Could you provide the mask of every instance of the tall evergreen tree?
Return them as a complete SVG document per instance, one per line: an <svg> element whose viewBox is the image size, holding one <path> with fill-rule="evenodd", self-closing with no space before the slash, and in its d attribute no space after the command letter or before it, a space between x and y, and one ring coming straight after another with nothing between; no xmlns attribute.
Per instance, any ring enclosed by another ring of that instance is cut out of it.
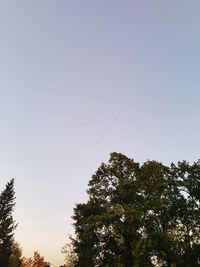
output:
<svg viewBox="0 0 200 267"><path fill-rule="evenodd" d="M16 224L13 218L12 214L14 209L15 203L14 181L14 180L15 179L11 179L7 184L5 188L1 193L0 196L0 267L5 267L9 266L9 259L12 254L12 246L14 239L14 231L16 227Z"/></svg>

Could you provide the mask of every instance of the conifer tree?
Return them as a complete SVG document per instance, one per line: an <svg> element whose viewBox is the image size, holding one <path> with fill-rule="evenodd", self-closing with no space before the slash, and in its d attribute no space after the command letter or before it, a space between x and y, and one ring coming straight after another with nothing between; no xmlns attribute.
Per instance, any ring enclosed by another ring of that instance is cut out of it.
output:
<svg viewBox="0 0 200 267"><path fill-rule="evenodd" d="M0 197L0 267L5 267L9 266L9 259L12 254L12 245L14 241L14 231L17 225L16 224L13 218L12 214L14 209L15 203L14 181L14 180L15 179L11 179L6 185L5 189L1 192Z"/></svg>

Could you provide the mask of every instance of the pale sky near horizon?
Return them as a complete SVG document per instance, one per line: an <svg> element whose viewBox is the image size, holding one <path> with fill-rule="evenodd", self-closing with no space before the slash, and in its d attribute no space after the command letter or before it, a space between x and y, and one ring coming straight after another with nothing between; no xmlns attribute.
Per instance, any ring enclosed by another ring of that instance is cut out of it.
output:
<svg viewBox="0 0 200 267"><path fill-rule="evenodd" d="M140 162L150 159L161 161L166 164L180 160L196 161L199 157L200 74L200 1L170 0L166 1L154 0L101 0L97 1L87 0L80 1L66 0L20 0L16 1L0 0L0 176L0 190L10 178L15 177L16 201L15 218L19 225L15 236L23 248L24 254L30 256L36 249L56 267L64 263L60 250L67 240L67 235L73 233L71 217L75 203L86 201L87 197L86 191L89 180L102 161L107 162L111 151L120 152Z"/></svg>

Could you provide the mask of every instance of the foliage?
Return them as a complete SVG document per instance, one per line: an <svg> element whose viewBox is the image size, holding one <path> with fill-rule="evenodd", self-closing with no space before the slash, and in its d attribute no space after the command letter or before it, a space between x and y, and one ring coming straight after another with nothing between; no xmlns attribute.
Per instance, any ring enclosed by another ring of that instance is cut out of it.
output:
<svg viewBox="0 0 200 267"><path fill-rule="evenodd" d="M22 262L20 266L21 267L31 267L32 263L32 258L29 258L23 257Z"/></svg>
<svg viewBox="0 0 200 267"><path fill-rule="evenodd" d="M14 241L11 248L12 252L12 253L9 259L9 267L21 267L21 266L23 259L22 253L22 249L19 244L18 242Z"/></svg>
<svg viewBox="0 0 200 267"><path fill-rule="evenodd" d="M75 265L75 263L77 259L77 257L74 251L73 247L71 243L68 243L62 248L62 252L65 256L65 265L63 266L68 267L74 267Z"/></svg>
<svg viewBox="0 0 200 267"><path fill-rule="evenodd" d="M24 258L22 265L19 267L49 267L51 266L50 263L47 262L43 259L45 258L41 256L38 251L35 251L33 257L34 258Z"/></svg>
<svg viewBox="0 0 200 267"><path fill-rule="evenodd" d="M161 266L191 267L200 266L200 215L199 211L200 205L200 162L197 162L192 165L184 161L177 164L172 164L169 167L155 161L148 161L141 165L133 160L119 153L112 153L108 164L102 163L89 182L88 191L89 200L85 203L80 203L75 206L73 216L76 236L72 241L77 258L75 261L75 266L84 267L104 266L111 267L133 267L155 266L155 261Z"/></svg>
<svg viewBox="0 0 200 267"><path fill-rule="evenodd" d="M14 181L14 179L13 178L10 182L8 182L4 190L1 192L0 197L0 267L5 267L9 266L9 260L12 254L12 246L14 239L14 231L16 227L16 224L13 218L12 214L14 209L15 203Z"/></svg>

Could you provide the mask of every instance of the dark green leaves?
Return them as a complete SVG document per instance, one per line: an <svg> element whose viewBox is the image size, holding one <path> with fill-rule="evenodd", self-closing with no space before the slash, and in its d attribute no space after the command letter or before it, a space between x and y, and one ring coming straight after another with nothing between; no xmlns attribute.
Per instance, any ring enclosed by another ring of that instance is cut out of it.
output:
<svg viewBox="0 0 200 267"><path fill-rule="evenodd" d="M199 205L200 191L200 163L198 162L191 165L184 161L177 164L173 164L169 167L155 161L147 161L141 166L133 160L121 154L116 153L112 153L108 164L102 164L98 169L89 182L88 191L89 199L87 203L83 204L79 204L75 207L73 215L76 237L73 241L74 249L77 256L76 266L91 266L134 267L154 266L153 262L157 261L164 266L174 266L178 267L193 266L199 266L200 222Z"/></svg>

